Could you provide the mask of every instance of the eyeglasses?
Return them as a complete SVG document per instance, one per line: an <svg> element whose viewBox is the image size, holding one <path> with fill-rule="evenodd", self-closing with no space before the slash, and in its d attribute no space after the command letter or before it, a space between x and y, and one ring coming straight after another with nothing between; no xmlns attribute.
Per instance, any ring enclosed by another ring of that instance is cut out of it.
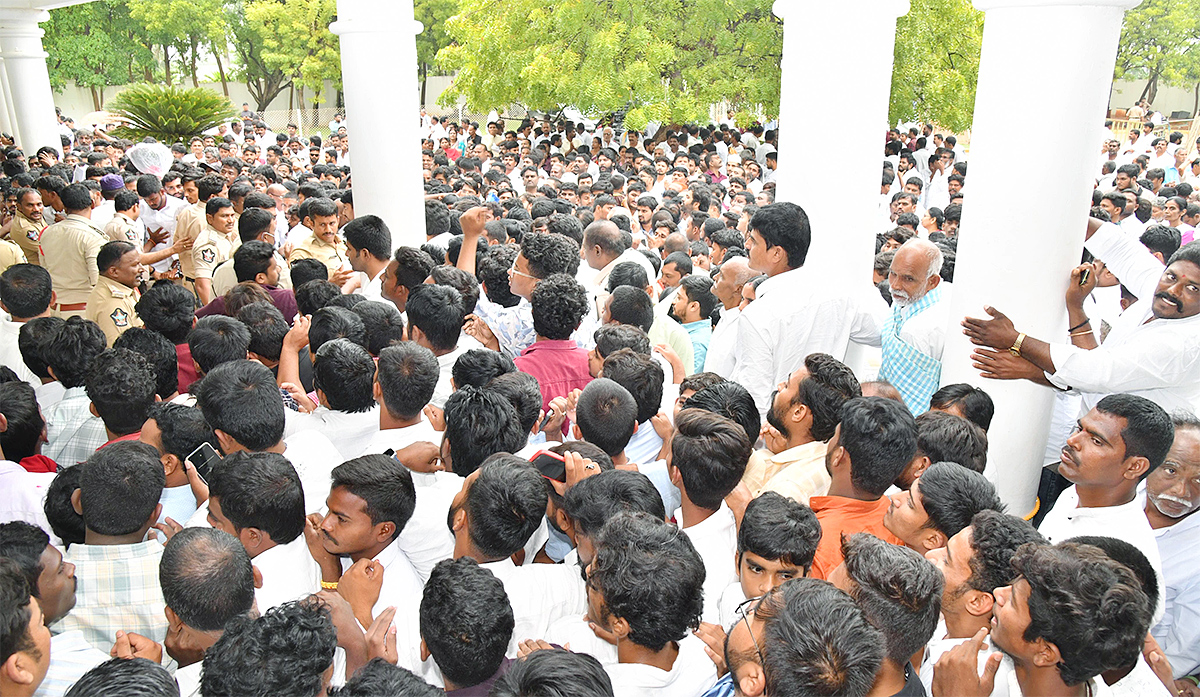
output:
<svg viewBox="0 0 1200 697"><path fill-rule="evenodd" d="M736 616L745 623L747 630L754 645L760 661L760 665L765 665L765 659L758 644L749 621L748 616L749 612L755 612L765 596L745 600L735 608L735 612ZM752 603L754 607L749 607Z"/></svg>
<svg viewBox="0 0 1200 697"><path fill-rule="evenodd" d="M525 277L529 279L536 280L536 277L530 274L519 271L516 266L514 261L514 265L509 269L509 273L513 275Z"/></svg>

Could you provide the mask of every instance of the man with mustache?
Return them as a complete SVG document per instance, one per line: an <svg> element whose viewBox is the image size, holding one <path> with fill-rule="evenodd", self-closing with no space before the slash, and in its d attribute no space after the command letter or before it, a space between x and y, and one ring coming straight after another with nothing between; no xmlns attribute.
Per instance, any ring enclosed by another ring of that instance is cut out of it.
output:
<svg viewBox="0 0 1200 697"><path fill-rule="evenodd" d="M1091 320L1084 314L1082 301L1092 290L1096 275L1089 264L1074 268L1066 295L1070 343L1050 343L1016 331L1011 320L995 308L985 307L993 320L966 318L963 331L979 347L972 356L983 377L998 379L1023 379L1083 393L1082 414L1093 407L1104 395L1121 392L1143 396L1170 412L1200 404L1200 243L1186 244L1168 259L1165 269L1135 238L1128 236L1117 226L1091 218L1088 224L1086 249L1105 264L1138 300L1115 320L1102 345L1096 343Z"/></svg>
<svg viewBox="0 0 1200 697"><path fill-rule="evenodd" d="M889 269L888 278L892 302L891 312L881 332L882 358L879 375L898 389L906 405L915 416L928 410L931 396L940 386L941 357L944 345L949 296L941 284L942 252L936 245L926 240L912 238L896 250Z"/></svg>
<svg viewBox="0 0 1200 697"><path fill-rule="evenodd" d="M1162 577L1167 590L1163 619L1150 630L1169 660L1177 680L1176 688L1189 695L1200 694L1194 680L1183 677L1200 672L1200 625L1195 620L1196 607L1200 607L1200 576L1197 572L1197 563L1200 559L1200 515L1194 515L1200 508L1200 421L1194 415L1180 412L1174 415L1174 441L1162 465L1150 473L1138 495L1138 505L1143 509L1155 536L1162 561Z"/></svg>

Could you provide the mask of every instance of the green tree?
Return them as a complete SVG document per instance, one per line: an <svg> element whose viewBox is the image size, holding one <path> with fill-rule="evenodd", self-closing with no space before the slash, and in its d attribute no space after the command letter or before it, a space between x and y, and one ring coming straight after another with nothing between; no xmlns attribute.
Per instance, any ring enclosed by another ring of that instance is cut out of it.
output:
<svg viewBox="0 0 1200 697"><path fill-rule="evenodd" d="M437 53L441 66L459 71L453 85L440 98L445 105L464 97L469 108L480 112L518 102L532 109L554 112L573 105L589 115L604 115L628 108L624 121L630 128L642 128L647 121L676 122L706 118L709 104L725 99L742 110L760 106L769 113L778 113L782 22L771 13L771 0L544 0L462 0L460 11L445 24L454 43Z"/></svg>
<svg viewBox="0 0 1200 697"><path fill-rule="evenodd" d="M70 82L90 89L95 110L104 108L104 87L153 78L152 68L157 64L149 45L150 39L142 24L132 18L124 0L103 0L51 10L49 21L44 24L45 33L43 44L49 55L47 61L52 87L60 91Z"/></svg>
<svg viewBox="0 0 1200 697"><path fill-rule="evenodd" d="M1147 79L1146 84L1139 98L1154 102L1159 81L1179 85L1197 84L1197 94L1200 94L1200 52L1196 47L1196 38L1200 33L1200 0L1144 0L1140 5L1126 12L1118 52L1114 75L1115 79Z"/></svg>
<svg viewBox="0 0 1200 697"><path fill-rule="evenodd" d="M423 24L424 30L416 38L419 78L421 87L420 103L424 105L426 96L426 82L429 69L435 64L437 52L450 44L450 38L445 29L445 22L458 11L460 0L416 0L414 6L415 18Z"/></svg>
<svg viewBox="0 0 1200 697"><path fill-rule="evenodd" d="M264 33L268 31L268 26L253 24L247 20L244 3L239 0L227 6L226 10L234 49L238 58L238 62L231 71L232 77L243 81L255 102L257 111L265 110L276 96L291 85L291 78L277 65L268 65L263 56L262 46Z"/></svg>
<svg viewBox="0 0 1200 697"><path fill-rule="evenodd" d="M170 83L169 65L170 59L168 46L175 48L180 55L186 55L186 66L194 87L198 86L199 78L197 66L201 49L212 49L224 78L224 70L219 63L228 32L222 0L128 0L131 16L144 24L147 31L163 49L166 71L165 80Z"/></svg>
<svg viewBox="0 0 1200 697"><path fill-rule="evenodd" d="M983 28L983 13L974 9L970 0L911 0L910 13L898 19L889 110L889 122L920 120L936 123L951 130L960 131L970 127L973 115Z"/></svg>
<svg viewBox="0 0 1200 697"><path fill-rule="evenodd" d="M112 132L117 136L136 140L151 137L168 144L183 141L234 117L237 113L229 99L206 88L186 88L174 86L141 84L134 85L117 95L109 104L115 113L125 118L126 123Z"/></svg>
<svg viewBox="0 0 1200 697"><path fill-rule="evenodd" d="M248 0L245 11L247 23L259 35L262 64L269 70L278 70L297 87L310 93L314 104L323 101L324 81L329 80L340 87L341 75L340 52L338 38L328 28L336 13L336 0L289 0L285 3L274 0Z"/></svg>

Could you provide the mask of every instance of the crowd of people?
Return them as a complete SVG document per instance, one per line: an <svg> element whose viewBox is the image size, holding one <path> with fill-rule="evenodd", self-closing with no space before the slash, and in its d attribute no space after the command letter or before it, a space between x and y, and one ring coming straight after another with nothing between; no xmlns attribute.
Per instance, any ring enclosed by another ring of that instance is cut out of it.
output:
<svg viewBox="0 0 1200 697"><path fill-rule="evenodd" d="M856 224L878 238L872 274L836 281L809 272L811 238L844 232L812 228L801 206L775 199L777 129L733 123L634 129L545 118L481 125L421 114L425 240L418 245L393 221L355 212L346 121L336 118L326 139L273 133L244 105L242 117L181 144L136 143L65 126L62 148L4 149L0 267L0 695L294 696L691 697L838 695L1200 696L1200 418L1200 243L1192 242L1200 201L1180 134L1104 139L1082 257L1063 300L1070 325L1065 337L1030 337L1012 324L998 296L984 318L949 316L967 168L965 148L928 124L886 133L879 209ZM1032 380L1057 394L1035 511L1009 509L993 482L1016 474L987 466L993 400L980 386L941 380L945 336L962 325L982 377ZM139 171L137 149L170 147L175 162L163 173Z"/></svg>

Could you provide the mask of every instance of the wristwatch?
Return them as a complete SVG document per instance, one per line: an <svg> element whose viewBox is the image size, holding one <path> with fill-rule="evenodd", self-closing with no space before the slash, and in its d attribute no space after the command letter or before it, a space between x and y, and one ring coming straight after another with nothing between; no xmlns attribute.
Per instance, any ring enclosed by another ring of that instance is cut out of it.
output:
<svg viewBox="0 0 1200 697"><path fill-rule="evenodd" d="M1026 334L1020 333L1012 346L1008 349L1011 354L1016 357L1020 357L1022 344L1026 337Z"/></svg>

